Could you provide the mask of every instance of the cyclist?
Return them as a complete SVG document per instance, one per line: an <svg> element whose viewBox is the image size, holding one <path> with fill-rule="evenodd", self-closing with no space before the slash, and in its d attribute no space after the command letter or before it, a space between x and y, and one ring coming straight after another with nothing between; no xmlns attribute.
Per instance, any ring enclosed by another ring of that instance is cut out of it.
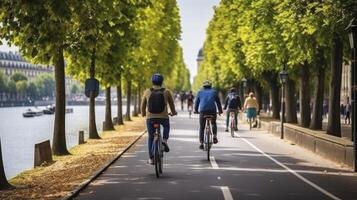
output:
<svg viewBox="0 0 357 200"><path fill-rule="evenodd" d="M214 144L218 143L217 134L217 124L216 126L217 108L218 108L219 115L223 113L221 103L217 93L216 90L212 89L212 85L210 81L206 80L203 84L203 88L198 92L195 102L195 113L200 113L199 120L200 125L199 134L200 145L199 148L202 149L204 148L203 141L204 143L204 138L205 120L204 116L206 115L210 115L214 116L211 123L212 123L213 141Z"/></svg>
<svg viewBox="0 0 357 200"><path fill-rule="evenodd" d="M226 110L226 130L224 131L228 132L229 120L230 116L230 112L234 112L234 117L235 121L234 128L236 131L238 130L237 125L238 122L237 117L239 109L243 109L241 107L241 101L240 96L236 93L236 89L233 87L232 87L226 98L225 103L224 110Z"/></svg>
<svg viewBox="0 0 357 200"><path fill-rule="evenodd" d="M184 104L186 97L186 93L183 91L181 91L180 96L181 108L182 112L184 108Z"/></svg>
<svg viewBox="0 0 357 200"><path fill-rule="evenodd" d="M146 121L147 129L149 136L148 140L149 158L148 163L153 165L153 152L152 148L155 128L153 126L154 122L159 122L163 127L163 144L165 152L169 152L169 147L167 141L169 137L170 125L169 120L168 104L172 115L176 115L177 113L175 109L174 102L171 91L168 90L162 87L163 82L164 78L161 74L157 73L152 76L152 82L153 86L145 91L142 99L141 108L142 116L146 116Z"/></svg>
<svg viewBox="0 0 357 200"><path fill-rule="evenodd" d="M187 101L187 108L190 112L190 109L193 110L193 106L194 96L192 92L193 91L189 91L189 93L186 97Z"/></svg>
<svg viewBox="0 0 357 200"><path fill-rule="evenodd" d="M253 92L250 92L248 97L245 100L244 106L244 110L246 110L247 114L247 118L250 119L256 120L257 112L259 110L259 106L257 101L255 97Z"/></svg>

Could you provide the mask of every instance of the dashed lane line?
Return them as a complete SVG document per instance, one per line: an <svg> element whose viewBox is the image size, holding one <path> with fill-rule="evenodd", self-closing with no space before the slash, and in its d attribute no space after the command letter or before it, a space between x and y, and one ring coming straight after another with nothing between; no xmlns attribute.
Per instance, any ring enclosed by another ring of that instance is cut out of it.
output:
<svg viewBox="0 0 357 200"><path fill-rule="evenodd" d="M234 134L238 136L238 138L242 140L249 145L254 149L262 154L274 162L278 165L285 169L307 184L311 186L317 190L324 194L332 199L336 200L340 200L342 199L338 197L329 192L322 188L317 185L290 168L264 152L249 141L246 139L241 137L237 134Z"/></svg>
<svg viewBox="0 0 357 200"><path fill-rule="evenodd" d="M221 186L221 188L224 198L224 200L233 200L233 197L228 186Z"/></svg>

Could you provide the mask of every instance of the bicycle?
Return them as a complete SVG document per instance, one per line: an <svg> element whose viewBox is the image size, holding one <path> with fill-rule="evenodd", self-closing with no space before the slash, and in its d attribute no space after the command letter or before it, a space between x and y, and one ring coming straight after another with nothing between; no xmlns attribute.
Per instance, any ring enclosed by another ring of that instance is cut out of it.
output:
<svg viewBox="0 0 357 200"><path fill-rule="evenodd" d="M235 121L235 113L234 111L230 111L229 116L230 114L230 132L232 137L234 138L235 124L236 124Z"/></svg>
<svg viewBox="0 0 357 200"><path fill-rule="evenodd" d="M153 160L155 168L156 177L159 178L160 176L163 172L163 154L164 150L163 147L161 134L160 127L160 123L158 122L154 122L153 125L155 130L154 134L153 147Z"/></svg>
<svg viewBox="0 0 357 200"><path fill-rule="evenodd" d="M206 121L204 136L204 151L207 151L207 160L210 161L210 150L213 143L213 137L211 121L214 116L210 115L205 115L204 117Z"/></svg>

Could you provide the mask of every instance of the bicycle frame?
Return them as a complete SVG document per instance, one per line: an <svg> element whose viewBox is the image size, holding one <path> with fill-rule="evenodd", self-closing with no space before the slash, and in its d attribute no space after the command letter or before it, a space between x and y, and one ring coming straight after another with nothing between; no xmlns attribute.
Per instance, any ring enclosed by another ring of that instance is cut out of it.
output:
<svg viewBox="0 0 357 200"><path fill-rule="evenodd" d="M210 158L210 149L212 145L213 141L212 137L213 139L211 120L213 120L209 117L207 117L206 120L205 128L204 139L204 151L207 151L207 159L209 162Z"/></svg>

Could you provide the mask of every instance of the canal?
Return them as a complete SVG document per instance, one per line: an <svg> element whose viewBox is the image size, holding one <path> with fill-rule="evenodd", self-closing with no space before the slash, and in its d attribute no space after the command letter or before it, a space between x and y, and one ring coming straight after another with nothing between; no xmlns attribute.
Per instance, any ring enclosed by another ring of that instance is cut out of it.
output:
<svg viewBox="0 0 357 200"><path fill-rule="evenodd" d="M34 158L34 144L47 140L51 140L52 145L53 128L54 124L54 115L44 115L32 118L25 118L21 115L27 107L12 107L10 108L0 108L0 135L5 172L8 179L12 178L22 171L33 168ZM88 137L89 106L68 106L68 108L73 108L73 113L66 114L66 135L67 147L70 148L78 144L78 130L85 130L85 137ZM98 131L102 131L102 123L105 118L105 106L96 106L96 120ZM116 111L117 107L113 105L112 110L113 117L116 116ZM123 107L123 111L125 111L125 107Z"/></svg>

